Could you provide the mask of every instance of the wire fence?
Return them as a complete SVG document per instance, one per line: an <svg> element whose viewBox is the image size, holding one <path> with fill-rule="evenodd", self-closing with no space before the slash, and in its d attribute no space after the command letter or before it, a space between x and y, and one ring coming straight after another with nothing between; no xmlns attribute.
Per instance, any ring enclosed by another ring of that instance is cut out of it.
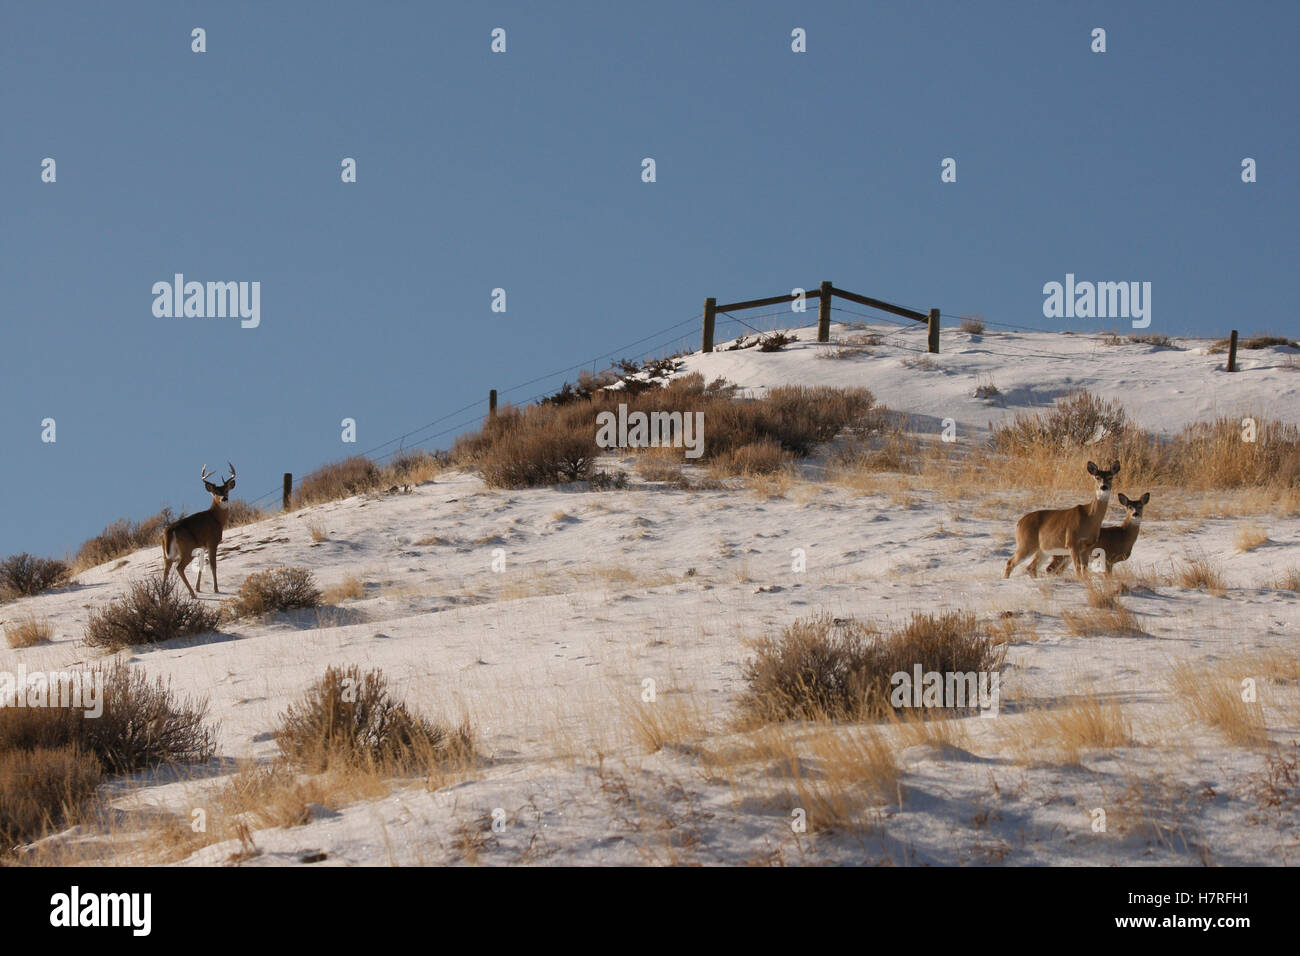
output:
<svg viewBox="0 0 1300 956"><path fill-rule="evenodd" d="M642 361L671 349L677 353L689 348L689 333L682 331L686 326L699 327L702 316L698 313L686 319L579 363L539 375L497 391L499 396L504 397L543 382L589 368L596 372L598 364L619 357ZM380 464L414 448L422 448L446 436L456 434L482 419L487 411L488 400L482 397L357 454ZM798 312L785 306L742 318L730 312L718 311L718 328L731 324L763 337L775 330L802 328L818 324L816 311ZM921 336L926 334L926 325L913 321L895 319L880 313L863 311L839 305L831 305L831 312L874 324L891 324L899 327L881 336L890 347L922 354L929 352L928 347L905 344L903 340L909 331ZM1041 332L1045 330L1017 324L988 319L979 313L940 311L941 318L953 321L976 320L992 328L1028 332ZM1052 358L1064 357L1000 340L999 345L1013 355ZM552 393L552 387L514 401L526 405ZM283 492L281 485L249 501L254 506ZM652 340L656 343L635 354L628 351ZM806 315L805 321L794 323L790 320ZM377 457L372 457L386 449L392 449Z"/></svg>

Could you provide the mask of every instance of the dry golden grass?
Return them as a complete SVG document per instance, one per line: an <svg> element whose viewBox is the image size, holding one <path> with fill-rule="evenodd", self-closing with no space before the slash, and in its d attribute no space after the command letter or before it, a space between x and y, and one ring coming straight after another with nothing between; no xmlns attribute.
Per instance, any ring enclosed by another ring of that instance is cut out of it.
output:
<svg viewBox="0 0 1300 956"><path fill-rule="evenodd" d="M737 743L701 751L700 760L713 776L726 780L740 800L756 798L794 821L796 811L803 811L808 833L836 830L859 831L878 826L883 811L900 804L902 771L886 733L859 728L820 724L810 729L795 725L772 724L746 735Z"/></svg>
<svg viewBox="0 0 1300 956"><path fill-rule="evenodd" d="M998 721L1000 736L1020 761L1027 763L1055 763L1078 764L1085 751L1126 746L1131 738L1130 724L1121 706L1102 699L1083 687L1060 706L1034 708Z"/></svg>
<svg viewBox="0 0 1300 956"><path fill-rule="evenodd" d="M5 625L5 635L10 648L26 648L49 642L53 636L53 628L48 619L27 615Z"/></svg>
<svg viewBox="0 0 1300 956"><path fill-rule="evenodd" d="M1190 720L1199 722L1220 731L1230 742L1239 746L1254 748L1264 745L1268 740L1260 703L1243 701L1242 679L1257 675L1245 673L1240 663L1226 662L1216 666L1206 666L1180 662L1173 665L1168 679L1169 689L1181 711Z"/></svg>
<svg viewBox="0 0 1300 956"><path fill-rule="evenodd" d="M1104 635L1141 636L1145 634L1138 616L1119 601L1119 586L1111 583L1099 583L1089 580L1087 590L1088 609L1064 610L1061 616L1070 633L1079 636L1099 636Z"/></svg>
<svg viewBox="0 0 1300 956"><path fill-rule="evenodd" d="M314 543L321 543L329 540L329 534L323 522L319 520L312 520L307 523L307 528Z"/></svg>
<svg viewBox="0 0 1300 956"><path fill-rule="evenodd" d="M348 600L363 598L365 594L365 587L360 578L352 574L347 574L339 584L324 589L321 594L321 599L324 603L333 605Z"/></svg>
<svg viewBox="0 0 1300 956"><path fill-rule="evenodd" d="M1180 564L1175 567L1172 578L1173 583L1189 589L1204 590L1215 596L1223 596L1226 591L1226 584L1222 572L1208 557L1199 556L1191 558L1183 558Z"/></svg>
<svg viewBox="0 0 1300 956"><path fill-rule="evenodd" d="M1271 583L1271 587L1281 590L1287 590L1300 592L1300 567L1291 567L1281 572Z"/></svg>
<svg viewBox="0 0 1300 956"><path fill-rule="evenodd" d="M1238 551L1247 552L1268 543L1270 539L1264 528L1257 524L1249 523L1239 526L1235 538L1235 545Z"/></svg>
<svg viewBox="0 0 1300 956"><path fill-rule="evenodd" d="M647 753L655 753L666 746L678 747L702 740L706 734L707 713L692 693L667 693L659 692L654 701L643 701L639 695L631 698L625 696L619 697L619 705L623 712L624 722L629 736L635 745Z"/></svg>

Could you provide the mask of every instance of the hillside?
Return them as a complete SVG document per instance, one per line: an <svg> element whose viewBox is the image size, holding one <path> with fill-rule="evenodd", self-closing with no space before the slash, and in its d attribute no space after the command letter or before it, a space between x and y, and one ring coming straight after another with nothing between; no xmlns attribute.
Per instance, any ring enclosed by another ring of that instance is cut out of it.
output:
<svg viewBox="0 0 1300 956"><path fill-rule="evenodd" d="M1251 864L1300 862L1295 794L1276 804L1260 795L1270 765L1300 733L1299 595L1273 583L1300 564L1300 515L1241 516L1183 502L1173 511L1154 496L1128 571L1140 579L1122 599L1140 621L1140 633L1074 634L1065 615L1087 603L1080 581L1002 576L1021 503L973 489L960 501L889 483L858 490L824 480L815 469L787 481L681 490L634 478L629 490L593 491L581 484L512 492L487 489L473 473L450 471L405 493L360 496L273 517L226 533L218 567L226 596L251 572L284 565L310 568L326 589L355 575L365 592L332 608L222 626L220 633L123 654L184 693L206 696L220 725L219 759L194 775L152 774L111 785L118 816L107 834L87 826L47 839L92 861L113 861L166 810L186 820L245 759L272 759L275 718L330 664L383 668L399 697L428 714L470 719L483 759L452 781L399 780L390 792L315 810L303 826L254 828L252 865L292 864L325 853L317 865L533 863ZM825 360L807 328L783 352L725 351L684 356L682 372L725 378L755 393L780 384L864 385L927 434L951 417L965 434L1081 387L1123 401L1140 424L1163 434L1219 414L1259 414L1300 422L1300 372L1284 366L1288 349L1241 352L1239 375L1226 375L1204 341L1175 349L1100 344L1096 336L947 330L933 369L907 368L922 335L892 335L865 354ZM1009 627L1000 714L884 729L900 774L889 795L867 798L860 825L808 835L791 832L791 811L843 780L843 745L863 728L791 726L775 738L730 727L750 641L812 614L900 623L913 612L957 608ZM32 614L53 623L53 643L19 650L0 646L0 670L67 670L97 658L80 640L90 613L162 563L157 547L78 575L72 587L0 606L0 619ZM1268 745L1243 746L1190 716L1181 668L1210 682L1258 678ZM1089 694L1124 714L1129 742L1070 755L1041 714L1068 711ZM1224 577L1223 591L1183 586L1174 572L1188 556L1206 558ZM181 857L189 864L226 863L239 844L229 840ZM1246 521L1264 527L1266 543L1241 552L1236 537ZM972 394L990 379L1002 394L989 401ZM647 753L647 720L658 728L659 749ZM792 572L793 550L806 552L807 571ZM835 328L837 338L892 331ZM647 678L656 682L656 703L641 700ZM1093 831L1096 808L1106 810L1107 831ZM505 810L503 831L489 826L496 809ZM201 600L215 603L207 573Z"/></svg>

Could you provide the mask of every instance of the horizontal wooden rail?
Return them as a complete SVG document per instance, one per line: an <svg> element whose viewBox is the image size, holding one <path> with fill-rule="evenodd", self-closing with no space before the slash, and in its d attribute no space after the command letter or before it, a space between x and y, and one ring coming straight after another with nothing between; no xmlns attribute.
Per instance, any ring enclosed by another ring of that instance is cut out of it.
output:
<svg viewBox="0 0 1300 956"><path fill-rule="evenodd" d="M714 306L717 312L721 312L760 307L794 301L800 298L800 294L791 294ZM804 292L802 297L808 299L819 299L821 294L819 289L814 289Z"/></svg>
<svg viewBox="0 0 1300 956"><path fill-rule="evenodd" d="M856 303L922 322L928 322L929 318L927 314L854 293L838 288L832 288L832 294Z"/></svg>

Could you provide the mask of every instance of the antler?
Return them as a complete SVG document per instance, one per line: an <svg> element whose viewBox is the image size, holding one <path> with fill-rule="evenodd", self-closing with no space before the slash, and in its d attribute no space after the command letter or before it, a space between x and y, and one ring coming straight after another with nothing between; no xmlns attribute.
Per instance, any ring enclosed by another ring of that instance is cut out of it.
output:
<svg viewBox="0 0 1300 956"><path fill-rule="evenodd" d="M212 476L210 472L209 473L207 469L205 462L202 469L201 480L205 481Z"/></svg>
<svg viewBox="0 0 1300 956"><path fill-rule="evenodd" d="M232 463L228 459L228 465L230 469L230 478L232 479L236 477L236 473L235 468Z"/></svg>

